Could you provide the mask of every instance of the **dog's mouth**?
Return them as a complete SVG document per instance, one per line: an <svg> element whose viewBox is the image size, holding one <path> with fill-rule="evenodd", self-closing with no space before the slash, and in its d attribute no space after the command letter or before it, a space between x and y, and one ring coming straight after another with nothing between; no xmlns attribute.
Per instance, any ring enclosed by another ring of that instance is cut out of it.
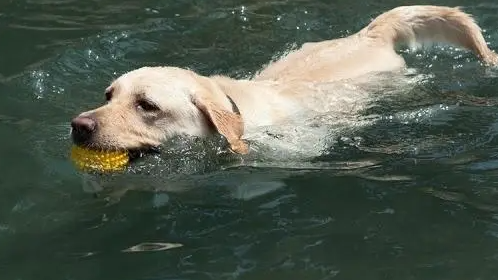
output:
<svg viewBox="0 0 498 280"><path fill-rule="evenodd" d="M162 153L160 147L156 146L147 146L147 147L128 149L127 148L127 152L131 163L132 162L135 161L148 155L153 155Z"/></svg>

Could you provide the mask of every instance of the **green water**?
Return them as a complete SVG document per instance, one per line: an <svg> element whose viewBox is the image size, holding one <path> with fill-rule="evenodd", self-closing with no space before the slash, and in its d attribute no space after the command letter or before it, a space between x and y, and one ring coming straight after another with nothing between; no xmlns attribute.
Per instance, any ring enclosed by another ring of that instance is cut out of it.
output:
<svg viewBox="0 0 498 280"><path fill-rule="evenodd" d="M308 160L261 166L242 166L223 169L226 161L193 146L181 148L165 159L152 158L125 175L108 178L82 178L67 160L69 121L75 114L99 104L104 100L103 89L116 75L142 65L172 65L191 68L203 74L223 73L235 77L248 76L277 54L300 42L343 36L357 30L382 11L408 2L316 1L184 1L141 1L7 0L0 4L0 279L300 279L407 279L490 280L498 278L498 149L497 70L481 68L472 55L455 49L438 47L430 50L404 54L409 64L423 77L408 94L381 99L364 113L376 117L376 121L364 127L334 134L335 141L323 155ZM449 1L426 3L462 6L475 15L493 49L498 49L498 5L493 2ZM125 249L146 242L174 244L169 250L129 252ZM175 181L173 174L187 175ZM99 191L105 180L107 188Z"/></svg>

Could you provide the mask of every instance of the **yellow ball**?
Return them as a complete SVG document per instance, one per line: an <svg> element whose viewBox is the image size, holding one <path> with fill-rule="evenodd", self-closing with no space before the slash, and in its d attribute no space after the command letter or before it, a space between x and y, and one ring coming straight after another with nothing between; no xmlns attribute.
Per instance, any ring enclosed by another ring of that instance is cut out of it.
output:
<svg viewBox="0 0 498 280"><path fill-rule="evenodd" d="M71 150L71 158L77 168L84 171L88 171L92 170L96 171L107 172L119 171L124 170L129 161L128 153L125 151L105 151L93 150L74 145Z"/></svg>

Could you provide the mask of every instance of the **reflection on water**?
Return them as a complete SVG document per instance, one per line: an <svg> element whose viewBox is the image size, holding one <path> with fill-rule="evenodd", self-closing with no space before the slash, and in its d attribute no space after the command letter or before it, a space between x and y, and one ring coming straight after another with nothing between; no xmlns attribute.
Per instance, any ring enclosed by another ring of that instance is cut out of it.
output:
<svg viewBox="0 0 498 280"><path fill-rule="evenodd" d="M53 1L45 0L0 2L0 32L2 36L0 63L0 134L2 138L0 168L0 270L4 279L298 279L381 279L496 279L498 222L497 151L496 69L481 68L472 55L454 48L441 46L415 52L401 51L411 68L403 78L384 77L381 83L367 86L370 93L358 114L326 115L282 126L264 128L249 135L253 153L247 158L225 152L223 139L174 139L164 147L161 155L139 159L123 174L107 175L79 174L68 160L70 143L68 120L77 113L102 103L104 87L121 73L143 65L172 65L191 68L204 74L225 74L234 77L250 77L264 64L305 41L344 36L358 30L380 12L399 4L394 2L308 1L225 1L196 2L182 1ZM438 4L462 5L478 19L492 48L498 49L497 6L490 2L454 2L447 0Z"/></svg>

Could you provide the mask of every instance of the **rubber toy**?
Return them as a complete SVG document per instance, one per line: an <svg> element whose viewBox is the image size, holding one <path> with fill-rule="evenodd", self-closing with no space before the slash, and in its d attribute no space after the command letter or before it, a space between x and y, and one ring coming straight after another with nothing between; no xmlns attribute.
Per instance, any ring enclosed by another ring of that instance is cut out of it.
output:
<svg viewBox="0 0 498 280"><path fill-rule="evenodd" d="M115 172L124 170L129 161L129 157L127 151L111 151L95 150L84 148L79 146L73 145L71 149L71 159L78 169L85 171Z"/></svg>

